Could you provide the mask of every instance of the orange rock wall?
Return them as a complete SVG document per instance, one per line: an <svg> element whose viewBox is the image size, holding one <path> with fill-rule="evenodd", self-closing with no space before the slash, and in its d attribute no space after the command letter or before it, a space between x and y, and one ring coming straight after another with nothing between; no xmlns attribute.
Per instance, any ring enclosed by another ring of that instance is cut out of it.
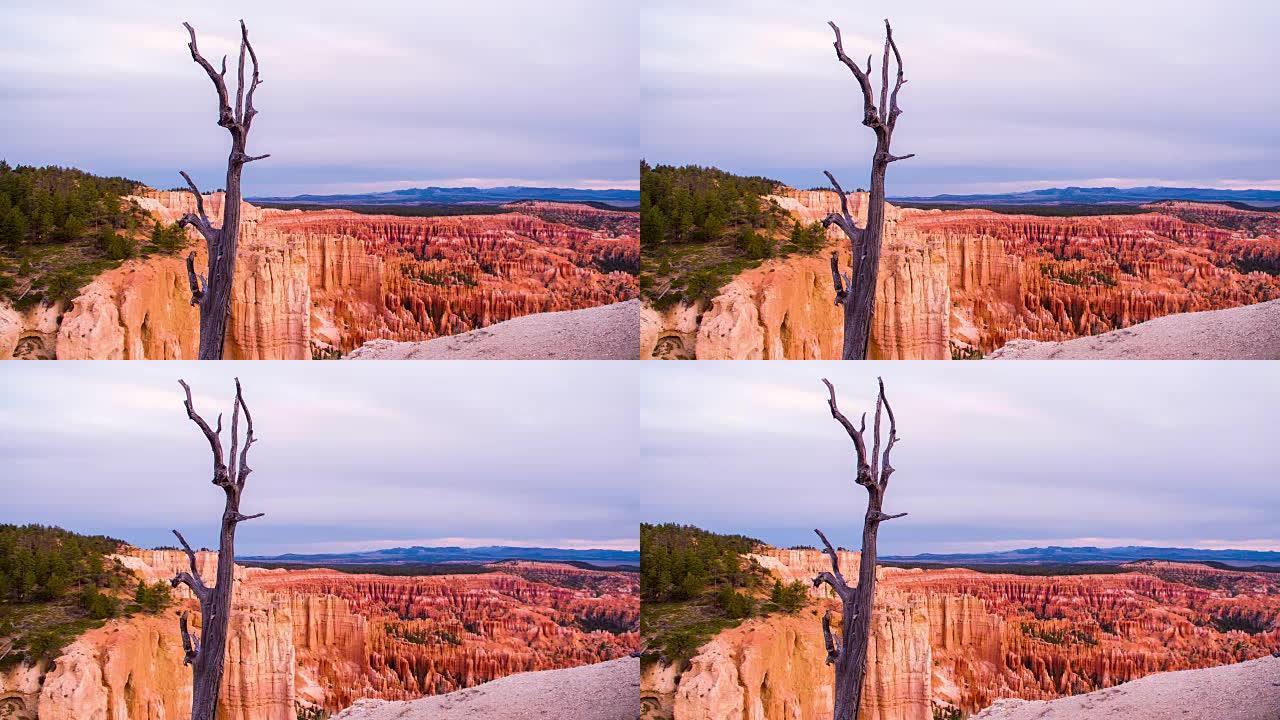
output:
<svg viewBox="0 0 1280 720"><path fill-rule="evenodd" d="M1138 215L1083 217L1040 217L973 210L951 211L887 208L884 246L870 344L872 359L944 359L963 351L989 352L1013 339L1062 340L1110 331L1169 314L1241 306L1280 297L1280 221L1271 214L1187 203L1161 203ZM838 251L842 267L848 266L848 242L837 228L828 230L829 249L815 255L770 260L737 276L709 303L644 311L642 318L642 357L712 359L838 359L843 335L841 311L834 306L829 265L830 250ZM815 222L839 207L835 192L786 190L770 198L802 222ZM866 194L849 195L851 214L865 223Z"/></svg>
<svg viewBox="0 0 1280 720"><path fill-rule="evenodd" d="M516 672L574 666L625 656L638 647L638 577L634 574L584 570L551 564L514 563L495 573L422 577L351 575L325 570L266 570L238 567L219 716L228 720L295 720L299 706L338 711L359 698L407 699L465 688ZM184 587L175 591L176 606L159 617L141 615L113 621L78 638L40 679L40 667L0 676L0 699L26 713L28 704L37 707L39 720L170 720L189 716L190 669L183 664L176 614L199 609ZM137 576L150 582L169 578L186 564L181 552L139 551L119 558ZM212 576L217 554L202 552L197 556L203 575Z"/></svg>
<svg viewBox="0 0 1280 720"><path fill-rule="evenodd" d="M634 298L638 290L639 238L637 213L599 210L588 206L517 202L509 213L482 216L410 217L364 215L343 211L285 211L244 205L225 357L236 359L302 359L343 355L371 338L416 341L464 332L526 314L592 307ZM56 357L64 359L194 359L198 344L198 311L191 306L183 257L153 257L128 262L95 278L68 307L42 308L35 314L0 306L0 352L6 357ZM169 224L194 209L194 197L188 193L152 192L134 200L156 219ZM222 194L207 196L206 208L215 224L221 221ZM192 240L199 269L206 263L202 242Z"/></svg>
<svg viewBox="0 0 1280 720"><path fill-rule="evenodd" d="M1280 640L1280 577L1176 563L1139 563L1123 574L1050 577L986 574L956 569L921 571L879 567L876 608L863 712L878 720L929 720L934 705L974 712L1001 697L1048 699L1100 689L1158 672L1226 664L1268 655ZM646 719L818 717L831 708L833 675L825 659L819 619L824 609L841 610L827 592L814 591L811 604L799 613L754 619L723 632L704 645L686 667L648 666L641 680ZM830 563L819 551L762 549L750 557L783 581L807 580ZM841 552L847 578L855 575L857 553ZM1230 629L1232 621L1250 623L1257 632Z"/></svg>

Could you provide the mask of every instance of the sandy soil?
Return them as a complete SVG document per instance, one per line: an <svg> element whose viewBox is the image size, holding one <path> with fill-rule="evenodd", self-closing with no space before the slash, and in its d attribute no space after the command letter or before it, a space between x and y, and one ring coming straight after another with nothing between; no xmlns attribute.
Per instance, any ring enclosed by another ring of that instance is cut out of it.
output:
<svg viewBox="0 0 1280 720"><path fill-rule="evenodd" d="M1280 299L1253 305L1222 310L1170 315L1109 333L1062 342L1013 341L989 355L989 359L1280 359Z"/></svg>
<svg viewBox="0 0 1280 720"><path fill-rule="evenodd" d="M462 334L413 343L378 340L369 341L349 354L345 359L442 359L639 359L640 300L636 299L595 308L528 315Z"/></svg>
<svg viewBox="0 0 1280 720"><path fill-rule="evenodd" d="M401 702L362 700L335 716L334 720L636 720L639 714L639 658L622 658L616 660L575 668L517 674L454 693Z"/></svg>
<svg viewBox="0 0 1280 720"><path fill-rule="evenodd" d="M1268 657L1242 663L1211 668L1157 674L1096 692L1049 701L1001 700L974 716L974 720L1275 720L1280 717L1280 658Z"/></svg>

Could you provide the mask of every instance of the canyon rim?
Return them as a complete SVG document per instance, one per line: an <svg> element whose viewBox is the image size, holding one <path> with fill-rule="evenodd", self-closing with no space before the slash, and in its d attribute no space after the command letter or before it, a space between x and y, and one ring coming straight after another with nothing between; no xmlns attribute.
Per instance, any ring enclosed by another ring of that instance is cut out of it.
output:
<svg viewBox="0 0 1280 720"><path fill-rule="evenodd" d="M482 338L485 359L637 359L639 252L633 69L626 9L560 0L536 12L510 0L490 0L444 12L393 1L355 20L338 3L191 8L185 17L137 6L99 7L74 1L14 10L4 31L6 43L25 51L0 63L15 82L4 91L13 110L3 122L5 146L0 152L0 357L7 359L335 359L351 356L372 340L359 358L381 358L388 343L406 343L394 357L469 358ZM100 57L114 58L112 117L100 117ZM492 48L506 46L525 61L507 65Z"/></svg>
<svg viewBox="0 0 1280 720"><path fill-rule="evenodd" d="M217 717L250 720L323 720L360 703L360 712L373 712L383 703L445 697L482 686L481 695L519 688L512 701L534 702L562 676L539 671L573 669L578 694L617 698L636 693L639 581L631 484L600 486L596 473L626 457L633 427L614 408L627 397L614 362L569 372L574 363L536 364L504 381L483 370L485 363L440 363L435 385L419 382L418 363L396 364L389 372L369 363L239 364L235 383L221 363L20 364L0 381L7 457L16 470L4 480L5 506L0 518L0 709L12 720L111 720L192 716L193 658L215 646L211 617L226 619L221 681L215 688ZM183 413L184 391L170 374L180 366L191 393L184 398L229 451L224 488L245 502L222 513L222 489L208 487L210 442ZM234 563L219 571L219 514L236 527ZM524 399L520 415L478 420L516 394ZM218 417L216 402L243 391L236 413ZM484 448L489 433L512 434L504 449ZM215 588L230 593L227 609L208 599ZM75 407L80 421L48 423L38 418L68 417ZM181 527L177 546L165 527ZM604 717L583 707L583 720Z"/></svg>
<svg viewBox="0 0 1280 720"><path fill-rule="evenodd" d="M860 715L881 720L998 717L1004 712L1059 712L1073 720L1105 719L1110 706L1155 719L1168 709L1151 688L1185 699L1182 709L1191 717L1215 717L1228 690L1274 667L1271 656L1280 650L1280 544L1260 507L1273 506L1266 435L1276 412L1253 398L1277 390L1268 363L1004 364L822 363L647 363L642 433L649 448L640 460L647 480L641 536L641 712L649 720L830 717L837 697L832 659L848 641L847 604L831 586L857 585L865 503L849 430L833 420L824 376L839 390L839 408L858 430L860 409L869 409L864 438L872 449L877 375L882 375L902 442L893 444L893 483L884 505ZM1228 717L1261 718L1280 710L1280 677L1260 686L1256 703ZM1169 438L1189 435L1233 448L1225 465ZM1218 478L1215 497L1207 503L1199 489L1206 471Z"/></svg>
<svg viewBox="0 0 1280 720"><path fill-rule="evenodd" d="M905 7L879 1L852 8L830 1L784 9L757 4L741 13L723 4L650 0L641 10L650 33L641 78L649 92L641 171L641 354L646 359L1054 359L1280 359L1274 325L1280 297L1280 192L1276 130L1256 128L1255 119L1272 115L1275 93L1255 91L1273 61L1267 34L1278 26L1274 14L1246 1L1216 13L1189 2L1128 4L1122 13L1093 0L1056 13L978 1L961 9L932 0ZM1243 98L1227 117L1182 107L1187 96ZM1176 74L1154 58L1178 56L1188 46L1203 54L1194 74ZM1097 36L1097 19L1106 16L1108 36ZM1086 98L1097 114L1063 98ZM1228 126L1232 142L1209 141Z"/></svg>

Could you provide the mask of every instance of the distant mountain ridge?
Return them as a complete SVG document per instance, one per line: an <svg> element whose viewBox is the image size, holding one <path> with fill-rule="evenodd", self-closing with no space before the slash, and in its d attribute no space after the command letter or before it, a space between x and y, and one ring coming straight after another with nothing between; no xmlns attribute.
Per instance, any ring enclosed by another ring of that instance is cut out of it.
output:
<svg viewBox="0 0 1280 720"><path fill-rule="evenodd" d="M348 553L320 554L300 554L292 553L275 556L251 556L239 558L246 561L283 564L368 565L374 564L393 565L433 563L487 563L508 560L525 560L551 562L581 562L596 565L639 565L639 551L629 551L598 549L573 549L505 546L463 547L452 546L442 547L413 546Z"/></svg>
<svg viewBox="0 0 1280 720"><path fill-rule="evenodd" d="M1027 548L999 552L944 554L928 553L909 556L881 556L884 561L930 563L952 565L973 564L1107 564L1131 562L1141 560L1162 560L1186 562L1216 562L1234 566L1264 565L1280 567L1280 551L1213 550L1143 546L1130 546L1103 548L1089 546L1083 547L1048 546Z"/></svg>
<svg viewBox="0 0 1280 720"><path fill-rule="evenodd" d="M1267 207L1280 205L1280 191L1262 190L1226 190L1206 188L1186 188L1151 186L1127 188L1105 187L1072 187L1050 188L1003 194L946 194L931 196L907 196L891 197L890 201L949 204L1018 205L1095 204L1139 204L1167 200L1176 200L1198 202L1239 202Z"/></svg>
<svg viewBox="0 0 1280 720"><path fill-rule="evenodd" d="M461 204L498 204L526 200L566 202L599 202L608 204L629 206L639 204L639 190L617 189L593 190L589 189L510 186L488 188L466 187L432 187L410 188L370 193L320 195L306 194L289 197L253 197L246 200L273 203L287 203L297 205L434 205Z"/></svg>

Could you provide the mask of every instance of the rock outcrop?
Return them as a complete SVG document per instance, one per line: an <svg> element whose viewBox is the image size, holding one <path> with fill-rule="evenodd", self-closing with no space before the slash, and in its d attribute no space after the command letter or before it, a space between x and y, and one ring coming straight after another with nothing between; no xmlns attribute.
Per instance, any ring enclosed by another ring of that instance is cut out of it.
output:
<svg viewBox="0 0 1280 720"><path fill-rule="evenodd" d="M1110 720L1114 718L1129 720L1174 720L1180 718L1211 718L1215 720L1274 720L1280 713L1280 658L1268 657L1241 663L1211 668L1161 673L1103 690L1051 701L1001 700L975 716L975 720Z"/></svg>
<svg viewBox="0 0 1280 720"><path fill-rule="evenodd" d="M987 353L1015 339L1058 341L1112 331L1166 315L1241 306L1280 298L1280 223L1274 215L1187 203L1160 203L1135 216L1039 217L974 210L946 211L887 208L885 238L869 352L874 359L936 359ZM847 266L847 241L837 229L830 229L827 249L813 256L798 255L768 261L733 278L710 303L680 304L661 311L647 306L642 317L642 356L661 359L838 359L843 330L839 308L834 307L828 257L833 250ZM839 204L835 192L784 190L769 198L801 222L818 221ZM865 222L866 194L850 194L850 212Z"/></svg>
<svg viewBox="0 0 1280 720"><path fill-rule="evenodd" d="M507 720L540 720L544 718L563 718L567 720L635 720L639 662L637 658L621 658L601 663L568 669L522 673L454 693L404 702L362 700L336 716L334 720Z"/></svg>
<svg viewBox="0 0 1280 720"><path fill-rule="evenodd" d="M461 333L524 315L599 306L635 298L639 288L633 271L639 264L638 214L585 207L519 202L507 213L480 216L412 217L365 215L343 211L283 211L244 204L226 356L235 359L300 359L341 356L371 339L418 341ZM0 305L0 354L4 357L55 357L63 359L172 359L196 357L199 315L191 304L183 258L158 256L128 262L95 278L68 306L39 307L25 313ZM153 192L131 199L160 222L173 222L195 207L190 193ZM214 193L204 201L211 218L220 223L223 197ZM198 267L205 263L202 244L193 242Z"/></svg>
<svg viewBox="0 0 1280 720"><path fill-rule="evenodd" d="M1013 340L989 355L990 359L1054 359L1107 360L1130 359L1233 360L1280 360L1280 299L1240 307L1164 316L1122 329L1061 342L1043 342L1031 340Z"/></svg>
<svg viewBox="0 0 1280 720"><path fill-rule="evenodd" d="M588 570L554 564L516 563L491 573L421 577L347 574L328 570L268 570L238 567L219 717L231 720L296 720L300 708L337 711L361 698L406 699L454 691L519 672L582 665L628 655L638 647L638 580L636 574ZM173 591L179 605L160 616L141 615L114 620L77 638L51 665L23 666L0 675L0 705L18 720L162 720L188 715L191 691L190 669L183 665L176 612L199 609L185 588ZM119 557L125 567L147 582L170 578L186 561L180 552L138 551ZM212 574L217 555L201 552L197 561Z"/></svg>
<svg viewBox="0 0 1280 720"><path fill-rule="evenodd" d="M1003 697L1050 699L1106 688L1157 672L1222 665L1265 656L1280 644L1280 577L1177 563L1141 563L1122 574L1054 577L989 574L957 569L929 570L880 569L864 713L878 720L930 720L934 706L974 712ZM642 679L643 716L651 720L697 718L815 717L829 711L833 695L831 668L827 664L818 620L825 609L839 613L839 603L815 590L810 606L794 615L777 614L747 621L717 635L680 668L657 663L645 668ZM809 579L829 562L819 551L763 549L749 556L784 582ZM857 553L842 553L842 564L855 567Z"/></svg>
<svg viewBox="0 0 1280 720"><path fill-rule="evenodd" d="M354 360L388 359L411 360L499 359L572 360L582 359L619 360L639 359L639 326L640 300L633 300L585 309L542 313L518 317L464 333L421 342L398 342L390 340L370 340L345 357Z"/></svg>

